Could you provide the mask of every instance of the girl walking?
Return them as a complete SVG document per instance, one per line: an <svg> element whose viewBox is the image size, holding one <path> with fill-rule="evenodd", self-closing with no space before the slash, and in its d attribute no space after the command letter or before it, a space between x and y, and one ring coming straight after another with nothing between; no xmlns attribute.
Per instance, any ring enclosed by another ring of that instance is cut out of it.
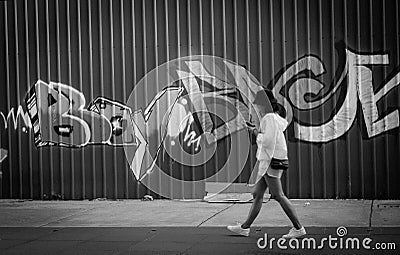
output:
<svg viewBox="0 0 400 255"><path fill-rule="evenodd" d="M260 127L260 131L256 128L252 129L257 138L257 152L256 156L258 161L258 174L262 176L259 179L254 188L252 205L246 221L242 224L235 225L226 227L231 231L237 234L245 236L249 236L251 223L252 224L259 213L262 206L265 191L268 185L272 196L280 205L292 223L293 225L288 234L284 235L283 238L297 238L306 234L305 228L300 223L293 205L283 192L281 181L282 174L288 167L288 160L286 140L283 132L288 127L288 122L278 114L279 108L278 104L271 90L262 90L258 92L254 101L254 106L261 115ZM269 102L270 102L273 109L273 113L269 112Z"/></svg>

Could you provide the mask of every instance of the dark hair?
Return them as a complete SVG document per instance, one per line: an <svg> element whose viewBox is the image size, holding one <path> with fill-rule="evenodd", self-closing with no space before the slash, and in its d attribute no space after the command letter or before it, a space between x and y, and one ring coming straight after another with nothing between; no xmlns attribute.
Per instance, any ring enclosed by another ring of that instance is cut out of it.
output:
<svg viewBox="0 0 400 255"><path fill-rule="evenodd" d="M271 106L273 111L275 112L279 112L280 108L278 103L271 90L267 89L264 89L257 92L255 99L253 103L255 104L264 106L269 108Z"/></svg>
<svg viewBox="0 0 400 255"><path fill-rule="evenodd" d="M279 112L279 110L280 108L278 103L275 97L274 96L272 91L268 89L264 89L264 90L267 95L269 99L274 112Z"/></svg>

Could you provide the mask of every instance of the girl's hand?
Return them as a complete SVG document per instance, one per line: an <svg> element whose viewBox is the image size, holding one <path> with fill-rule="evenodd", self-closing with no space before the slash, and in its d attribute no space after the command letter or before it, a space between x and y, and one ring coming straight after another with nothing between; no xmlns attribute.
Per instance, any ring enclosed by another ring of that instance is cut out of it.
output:
<svg viewBox="0 0 400 255"><path fill-rule="evenodd" d="M260 133L257 128L253 128L252 131L255 136L256 136Z"/></svg>

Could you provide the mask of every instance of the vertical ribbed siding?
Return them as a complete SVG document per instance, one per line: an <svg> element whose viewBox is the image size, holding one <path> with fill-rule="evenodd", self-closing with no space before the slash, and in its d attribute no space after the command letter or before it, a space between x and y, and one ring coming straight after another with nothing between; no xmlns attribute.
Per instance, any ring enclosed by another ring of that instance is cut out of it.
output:
<svg viewBox="0 0 400 255"><path fill-rule="evenodd" d="M4 16L5 38L5 47L6 69L5 75L6 79L6 96L7 96L6 100L7 104L6 103L6 108L7 110L11 109L9 99L10 101L10 66L9 61L10 63L9 56L9 31L8 26L9 22L8 13L8 3L3 3L5 4L4 9ZM13 164L12 160L9 160L8 169L7 169L9 173L8 175L9 177L8 182L9 180L9 194L13 194L12 188L13 184L12 173L12 168ZM9 151L13 150L12 149L11 144L10 142L11 138L10 130L6 130L7 134L8 142L7 140ZM5 177L6 175L3 178Z"/></svg>
<svg viewBox="0 0 400 255"><path fill-rule="evenodd" d="M72 86L85 94L86 105L101 96L124 103L139 80L150 70L170 60L184 56L202 54L223 57L245 66L265 86L272 88L286 68L305 55L318 56L327 71L319 78L327 88L322 89L324 95L334 85L341 67L338 63L345 57L339 52L338 43L342 43L356 53L389 53L389 65L372 67L375 92L396 73L400 65L400 36L399 3L395 1L360 0L344 1L300 0L296 1L260 0L152 0L119 1L39 0L0 1L0 24L1 28L0 51L0 110L6 116L13 108L15 114L19 105L23 105L25 94L38 79L48 82L55 81ZM8 150L8 158L1 163L2 178L2 195L6 198L28 198L41 199L54 195L67 199L87 199L99 197L118 198L139 198L151 191L135 180L124 156L123 147L92 145L77 149L54 147L36 148L33 141L33 132L21 132L21 125L15 130L11 119L7 129L1 126L0 147ZM360 104L352 128L340 138L324 143L311 143L295 139L291 125L287 132L291 169L283 177L284 189L288 196L295 198L399 198L399 149L400 137L398 128L371 138L366 134L363 112ZM328 121L341 104L346 89L342 87L319 109L306 112L293 107L294 119L313 125ZM377 103L380 116L400 105L400 94L396 88ZM172 196L178 198L202 197L200 187L182 185L178 194L170 187ZM197 170L181 167L181 177L188 170L194 177ZM248 172L237 178L239 182L246 182ZM287 84L281 91L287 97L289 89ZM139 97L147 97L148 93L144 91ZM166 185L159 179L157 185Z"/></svg>
<svg viewBox="0 0 400 255"><path fill-rule="evenodd" d="M397 63L400 63L400 53L399 55L400 49L400 26L398 25L396 27L397 37L395 41L397 46L396 45L397 53ZM395 7L396 15L396 24L399 24L400 24L400 3L396 1L396 9ZM390 185L391 188L392 187L396 186L396 178L390 178L389 180L392 182L388 182L388 190ZM394 197L398 196L398 192L389 193L388 191L388 197ZM393 153L395 158L400 158L400 149L399 152L397 152ZM400 102L400 93L398 93L397 99L397 103L399 106ZM400 144L400 135L397 140L398 141L394 141L394 144ZM397 165L391 166L394 167L398 167L398 163ZM389 173L388 176L389 178Z"/></svg>

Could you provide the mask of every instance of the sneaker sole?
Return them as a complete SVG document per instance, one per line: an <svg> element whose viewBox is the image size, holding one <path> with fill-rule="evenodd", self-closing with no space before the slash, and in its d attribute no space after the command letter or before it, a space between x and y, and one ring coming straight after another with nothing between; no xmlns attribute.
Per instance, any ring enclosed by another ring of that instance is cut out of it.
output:
<svg viewBox="0 0 400 255"><path fill-rule="evenodd" d="M303 234L298 236L292 237L283 237L282 235L282 238L287 239L294 239L292 238L300 239L304 238L307 234Z"/></svg>
<svg viewBox="0 0 400 255"><path fill-rule="evenodd" d="M228 230L232 233L234 233L241 236L249 237L249 234L245 234L236 232L232 230L230 230L227 226L227 230Z"/></svg>

